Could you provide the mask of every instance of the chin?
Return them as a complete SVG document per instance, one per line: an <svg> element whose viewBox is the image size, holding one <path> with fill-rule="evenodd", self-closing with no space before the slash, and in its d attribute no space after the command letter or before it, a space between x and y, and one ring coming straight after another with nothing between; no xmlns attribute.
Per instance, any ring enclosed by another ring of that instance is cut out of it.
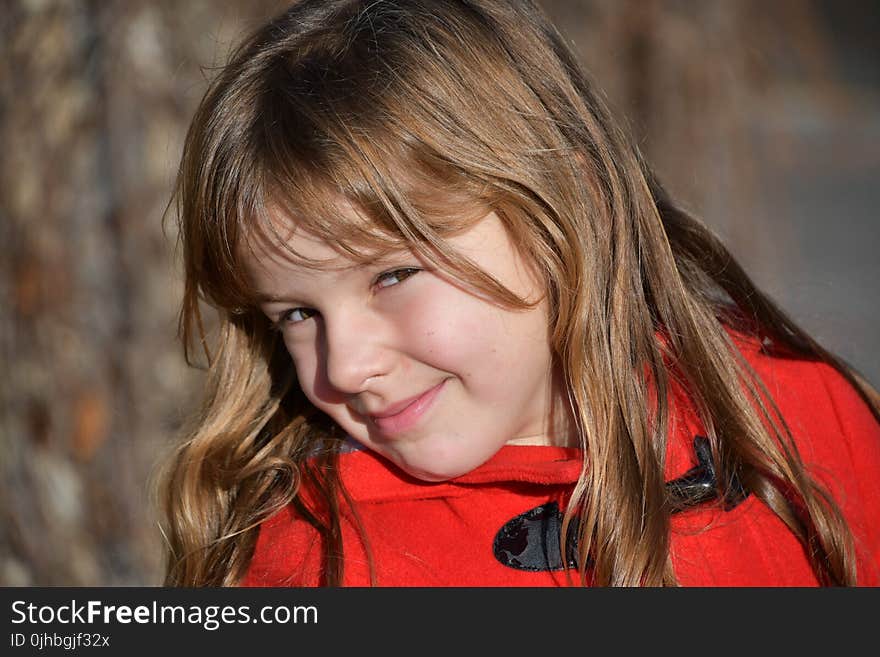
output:
<svg viewBox="0 0 880 657"><path fill-rule="evenodd" d="M467 473L471 469L459 470L445 470L441 472L434 468L428 470L424 469L405 467L401 466L408 475L427 483L441 483L455 478Z"/></svg>
<svg viewBox="0 0 880 657"><path fill-rule="evenodd" d="M447 462L443 459L422 459L414 460L392 459L395 464L409 475L424 482L439 483L453 479L468 473L483 464L491 455L484 459L454 459Z"/></svg>

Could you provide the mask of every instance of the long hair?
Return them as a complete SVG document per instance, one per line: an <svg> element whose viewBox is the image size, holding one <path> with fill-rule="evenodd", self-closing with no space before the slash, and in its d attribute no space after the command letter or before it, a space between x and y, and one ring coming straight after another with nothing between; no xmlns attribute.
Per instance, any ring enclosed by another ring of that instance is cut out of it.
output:
<svg viewBox="0 0 880 657"><path fill-rule="evenodd" d="M663 478L673 382L683 382L708 436L722 496L735 480L770 507L803 543L820 583L853 584L856 578L853 539L832 496L809 476L773 399L736 347L731 331L771 341L786 352L832 363L858 390L878 416L877 392L791 321L749 278L711 231L675 204L615 122L563 40L541 11L529 0L301 0L245 40L213 82L196 113L187 136L175 194L185 270L181 328L184 345L204 349L209 361L205 399L169 465L163 485L168 585L235 585L247 571L260 522L290 503L322 533L327 585L342 584L344 567L340 507L349 502L333 468L344 435L308 402L297 384L291 360L254 301L241 260L256 239L284 243L272 207L353 258L403 245L512 309L528 305L449 247L446 237L494 209L517 245L542 271L550 302L551 348L564 376L586 465L565 513L564 532L577 532L581 581L604 585L676 585L669 550L670 501ZM200 310L205 301L218 311L217 336L210 347ZM359 209L364 221L345 221L334 209L341 198ZM305 489L321 506L302 503Z"/></svg>

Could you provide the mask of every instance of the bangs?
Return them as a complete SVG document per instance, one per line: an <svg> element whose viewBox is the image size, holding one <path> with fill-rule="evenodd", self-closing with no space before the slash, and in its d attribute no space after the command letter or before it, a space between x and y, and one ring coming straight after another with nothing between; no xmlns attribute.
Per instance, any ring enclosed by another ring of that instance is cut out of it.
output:
<svg viewBox="0 0 880 657"><path fill-rule="evenodd" d="M469 227L494 210L508 223L503 210L512 197L529 196L518 181L505 181L513 167L484 157L485 138L461 128L457 116L467 107L487 123L500 127L472 97L465 108L458 99L471 97L449 67L425 67L418 83L397 74L398 69L413 69L426 54L421 31L434 20L427 14L418 26L398 25L404 14L382 11L377 3L378 18L392 25L377 41L373 26L358 19L312 35L309 47L295 52L279 48L256 58L245 47L205 99L195 124L203 128L188 138L188 170L183 176L184 217L191 228L186 240L190 260L189 277L214 305L233 312L255 307L255 293L247 275L246 258L267 247L290 258L293 263L309 267L321 264L292 249L289 242L294 231L303 231L329 245L352 262L363 263L404 248L455 277L505 302L516 303L510 293L450 247L447 238ZM439 32L433 37L452 54L458 43ZM258 39L251 48L263 48Z"/></svg>
<svg viewBox="0 0 880 657"><path fill-rule="evenodd" d="M243 260L269 248L298 266L321 268L325 263L295 250L289 242L294 231L301 231L331 246L339 255L362 265L393 252L408 249L422 258L454 274L469 269L454 256L445 239L471 226L494 209L485 185L444 162L441 157L387 126L371 125L369 133L350 118L343 124L311 122L304 110L291 102L281 108L276 98L266 104L275 110L261 114L261 125L255 133L265 136L254 150L260 155L255 177L260 181L258 202L250 206L250 212L237 214L235 231L240 241L223 279L235 282L232 292L238 304L254 305L255 297L247 280L232 273L246 271Z"/></svg>

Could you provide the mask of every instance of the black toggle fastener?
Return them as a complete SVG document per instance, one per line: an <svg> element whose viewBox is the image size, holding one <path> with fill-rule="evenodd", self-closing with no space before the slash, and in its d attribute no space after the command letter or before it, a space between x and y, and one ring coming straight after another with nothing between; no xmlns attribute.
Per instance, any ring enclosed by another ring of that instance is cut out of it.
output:
<svg viewBox="0 0 880 657"><path fill-rule="evenodd" d="M556 501L543 504L518 515L505 523L495 536L493 543L494 556L501 564L515 569L532 572L553 571L576 567L578 524L575 517L570 524L566 549L566 564L562 563L560 546L563 515L559 507ZM679 477L665 483L673 514L715 500L718 496L716 476L708 438L697 435L693 442L698 464ZM730 511L748 496L738 479L734 477L721 505L725 511Z"/></svg>

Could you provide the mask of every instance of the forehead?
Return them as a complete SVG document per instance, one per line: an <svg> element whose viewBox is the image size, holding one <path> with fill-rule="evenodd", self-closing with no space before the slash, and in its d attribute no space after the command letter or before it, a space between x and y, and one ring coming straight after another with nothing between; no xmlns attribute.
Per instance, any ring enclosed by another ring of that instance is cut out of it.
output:
<svg viewBox="0 0 880 657"><path fill-rule="evenodd" d="M289 225L282 228L273 239L250 240L248 251L245 255L245 262L249 269L271 271L280 267L287 269L316 270L330 271L344 269L354 264L353 259L343 253L323 238L295 225Z"/></svg>
<svg viewBox="0 0 880 657"><path fill-rule="evenodd" d="M336 200L326 203L320 216L286 209L278 204L267 205L245 235L247 256L261 260L267 259L323 269L344 266L346 260L362 259L366 261L380 253L400 246L400 240L380 229L367 214L348 201Z"/></svg>
<svg viewBox="0 0 880 657"><path fill-rule="evenodd" d="M398 240L375 240L374 244L348 244L341 240L332 240L311 230L305 225L278 208L268 208L263 225L247 234L240 245L240 258L258 300L266 298L282 280L287 283L291 277L310 278L320 273L345 273L369 263L381 263L391 254L406 250L404 244ZM363 230L377 231L368 224L369 220L348 205L335 212L334 221L343 227L347 221L351 225L357 225Z"/></svg>

